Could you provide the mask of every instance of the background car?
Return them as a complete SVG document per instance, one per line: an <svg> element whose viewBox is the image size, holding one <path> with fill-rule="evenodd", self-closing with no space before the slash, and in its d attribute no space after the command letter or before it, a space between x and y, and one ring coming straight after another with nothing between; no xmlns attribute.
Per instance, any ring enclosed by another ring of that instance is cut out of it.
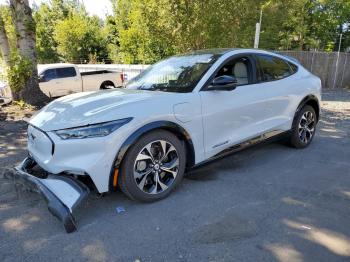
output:
<svg viewBox="0 0 350 262"><path fill-rule="evenodd" d="M4 105L10 103L12 100L12 93L10 88L7 82L1 81L0 82L0 105Z"/></svg>

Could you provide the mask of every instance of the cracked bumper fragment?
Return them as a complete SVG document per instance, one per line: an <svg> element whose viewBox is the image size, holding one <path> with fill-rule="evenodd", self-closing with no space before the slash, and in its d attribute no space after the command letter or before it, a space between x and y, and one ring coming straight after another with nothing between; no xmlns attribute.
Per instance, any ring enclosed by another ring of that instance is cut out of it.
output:
<svg viewBox="0 0 350 262"><path fill-rule="evenodd" d="M74 209L85 199L89 193L88 187L79 181L67 176L50 174L44 178L40 178L30 173L30 171L37 163L29 157L27 157L20 165L14 168L14 172L11 173L12 178L17 182L19 182L34 191L41 194L45 199L48 205L48 208L51 213L62 222L67 233L73 232L77 229L75 220L73 214Z"/></svg>

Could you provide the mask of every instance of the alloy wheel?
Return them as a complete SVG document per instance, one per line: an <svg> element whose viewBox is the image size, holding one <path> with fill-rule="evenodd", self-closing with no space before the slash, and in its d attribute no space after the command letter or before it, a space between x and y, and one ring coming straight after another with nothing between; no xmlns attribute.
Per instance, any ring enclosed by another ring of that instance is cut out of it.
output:
<svg viewBox="0 0 350 262"><path fill-rule="evenodd" d="M146 193L151 194L158 194L163 192L171 186L175 179L178 173L179 167L179 159L178 154L176 149L170 142L163 140L156 140L148 144L140 151L135 160L134 167L134 179L139 189Z"/></svg>
<svg viewBox="0 0 350 262"><path fill-rule="evenodd" d="M315 125L316 123L314 114L310 111L305 111L307 112L304 112L299 122L298 128L298 132L299 138L302 143L306 144L310 142L314 134L315 130Z"/></svg>

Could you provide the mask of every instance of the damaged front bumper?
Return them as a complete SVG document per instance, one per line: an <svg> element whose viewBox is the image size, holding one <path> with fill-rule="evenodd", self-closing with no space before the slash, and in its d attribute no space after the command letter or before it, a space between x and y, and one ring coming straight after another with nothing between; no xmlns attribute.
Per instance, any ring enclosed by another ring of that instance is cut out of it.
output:
<svg viewBox="0 0 350 262"><path fill-rule="evenodd" d="M90 191L88 187L81 182L68 176L50 174L44 178L37 177L29 173L32 168L37 164L31 157L27 157L19 166L15 167L15 172L12 173L13 178L20 181L20 182L34 191L43 195L47 202L49 211L62 222L67 233L73 232L77 229L75 220L73 214L73 210L86 198Z"/></svg>

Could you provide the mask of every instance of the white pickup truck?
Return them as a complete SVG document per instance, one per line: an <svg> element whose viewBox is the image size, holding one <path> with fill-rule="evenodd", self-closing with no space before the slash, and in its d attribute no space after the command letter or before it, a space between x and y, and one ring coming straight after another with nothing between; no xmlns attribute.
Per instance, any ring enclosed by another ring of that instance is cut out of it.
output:
<svg viewBox="0 0 350 262"><path fill-rule="evenodd" d="M96 90L113 88L122 85L122 80L121 73L105 70L84 72L80 72L76 65L72 64L61 63L57 64L52 64L38 65L39 87L48 97L57 97L85 91L96 91Z"/></svg>

